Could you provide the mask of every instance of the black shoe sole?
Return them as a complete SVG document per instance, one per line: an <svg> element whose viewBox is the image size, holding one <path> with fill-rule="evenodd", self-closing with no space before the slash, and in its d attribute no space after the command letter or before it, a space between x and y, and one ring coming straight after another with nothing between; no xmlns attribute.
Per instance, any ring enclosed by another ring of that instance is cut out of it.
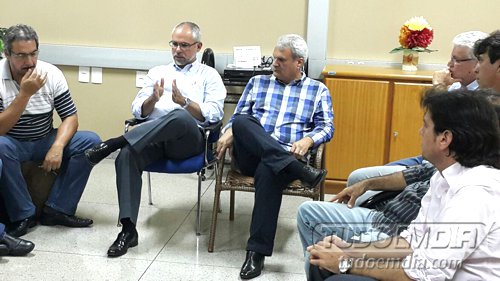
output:
<svg viewBox="0 0 500 281"><path fill-rule="evenodd" d="M261 275L262 271L264 270L264 266L262 266L261 270L257 273L250 275L242 275L240 272L240 278L244 280L247 280L255 278Z"/></svg>
<svg viewBox="0 0 500 281"><path fill-rule="evenodd" d="M127 253L129 248L132 248L137 246L138 244L138 239L134 239L136 240L131 241L128 246L123 253L110 253L108 249L108 251L107 256L112 258L117 257L119 257L126 254Z"/></svg>
<svg viewBox="0 0 500 281"><path fill-rule="evenodd" d="M88 227L92 225L93 223L93 221L83 224L75 224L65 223L59 220L52 218L47 218L42 215L42 216L40 219L40 224L46 226L54 226L59 225L67 227L78 228Z"/></svg>
<svg viewBox="0 0 500 281"><path fill-rule="evenodd" d="M9 252L9 256L24 256L31 252L34 248L35 246L34 244L30 244L32 245L28 248L23 250L10 250Z"/></svg>

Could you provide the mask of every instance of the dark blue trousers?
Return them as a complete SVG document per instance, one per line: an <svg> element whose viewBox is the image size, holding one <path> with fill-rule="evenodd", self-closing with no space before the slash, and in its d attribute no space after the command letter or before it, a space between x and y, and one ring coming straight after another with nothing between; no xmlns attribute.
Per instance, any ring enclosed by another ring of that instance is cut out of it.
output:
<svg viewBox="0 0 500 281"><path fill-rule="evenodd" d="M285 186L292 181L298 178L296 175L287 174L284 170L288 165L294 161L298 161L291 153L287 151L273 138L264 129L258 120L252 116L248 115L236 115L232 125L233 137L233 149L234 159L238 165L242 173L245 175L254 177L255 185L255 199L250 230L250 237L247 243L247 250L257 252L268 256L272 255L277 225L278 216L282 199L282 191Z"/></svg>
<svg viewBox="0 0 500 281"><path fill-rule="evenodd" d="M16 221L24 219L35 214L35 207L32 201L25 181L22 175L21 167L21 163L27 161L43 161L48 151L54 142L58 129L54 129L46 136L40 139L33 141L20 141L8 136L0 136L0 159L3 163L3 168L1 172L0 185L0 191L3 197L7 212L11 221ZM64 149L63 154L62 164L45 205L52 207L54 209L69 215L74 215L76 209L89 177L92 167L84 155L85 150L92 147L102 141L95 133L87 131L78 131L71 139Z"/></svg>

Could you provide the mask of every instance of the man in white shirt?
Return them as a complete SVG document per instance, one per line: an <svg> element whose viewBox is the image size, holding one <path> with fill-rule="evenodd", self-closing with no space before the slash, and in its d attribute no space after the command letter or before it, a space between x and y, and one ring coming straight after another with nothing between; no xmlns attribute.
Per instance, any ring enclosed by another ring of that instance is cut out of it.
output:
<svg viewBox="0 0 500 281"><path fill-rule="evenodd" d="M450 95L441 90L434 89L424 97L422 104L425 109L424 124L420 131L422 138L422 155L436 167L438 171L431 179L430 189L422 200L422 206L417 217L401 235L369 244L349 244L334 235L308 248L311 255L310 263L334 273L346 273L384 280L495 280L500 278L500 227L500 189L499 152L500 134L498 120L494 107L483 95L483 89L474 92L461 89ZM348 280L362 280L354 276L349 276ZM339 277L334 275L327 280L335 280Z"/></svg>
<svg viewBox="0 0 500 281"><path fill-rule="evenodd" d="M172 49L173 63L152 68L148 73L146 85L140 90L132 104L132 113L136 118L152 120L141 125L122 136L110 139L86 151L87 158L92 164L96 164L112 152L121 149L116 161L117 186L120 212L119 217L123 227L117 238L107 251L108 257L117 257L125 254L129 248L138 245L138 234L136 228L140 202L142 182L141 176L145 167L159 159L184 159L201 153L204 148L204 136L199 127L209 123L215 123L221 120L223 116L223 103L226 96L226 90L221 77L215 69L209 66L202 64L196 60L196 54L202 49L201 34L199 26L191 22L182 22L175 27L172 32L172 40L168 43Z"/></svg>

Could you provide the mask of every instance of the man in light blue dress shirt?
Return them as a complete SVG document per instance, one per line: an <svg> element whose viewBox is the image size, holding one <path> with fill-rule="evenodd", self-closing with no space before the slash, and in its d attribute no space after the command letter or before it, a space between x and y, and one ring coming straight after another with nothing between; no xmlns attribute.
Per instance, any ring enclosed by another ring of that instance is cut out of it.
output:
<svg viewBox="0 0 500 281"><path fill-rule="evenodd" d="M152 68L148 73L145 86L140 90L132 104L132 114L138 119L145 119L149 120L122 136L110 139L85 152L87 157L92 164L96 164L112 152L121 149L116 161L117 186L120 211L119 217L123 227L117 238L110 247L107 253L109 257L117 257L126 253L129 247L135 247L138 243L138 234L136 228L139 209L142 183L141 175L145 167L159 159L184 159L201 153L204 148L204 136L200 127L206 124L220 121L223 116L223 103L226 96L226 90L221 77L215 69L197 61L196 55L202 48L200 27L192 22L182 22L173 29L172 38L169 44L172 49L173 63Z"/></svg>

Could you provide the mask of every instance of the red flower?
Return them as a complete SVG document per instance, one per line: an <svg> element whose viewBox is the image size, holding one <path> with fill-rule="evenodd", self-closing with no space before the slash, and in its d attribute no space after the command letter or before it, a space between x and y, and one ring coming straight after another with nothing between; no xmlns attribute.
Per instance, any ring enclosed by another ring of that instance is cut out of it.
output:
<svg viewBox="0 0 500 281"><path fill-rule="evenodd" d="M433 30L430 30L426 28L422 29L424 30L418 31L410 31L403 45L407 48L413 48L418 47L427 48L431 43L433 39Z"/></svg>

